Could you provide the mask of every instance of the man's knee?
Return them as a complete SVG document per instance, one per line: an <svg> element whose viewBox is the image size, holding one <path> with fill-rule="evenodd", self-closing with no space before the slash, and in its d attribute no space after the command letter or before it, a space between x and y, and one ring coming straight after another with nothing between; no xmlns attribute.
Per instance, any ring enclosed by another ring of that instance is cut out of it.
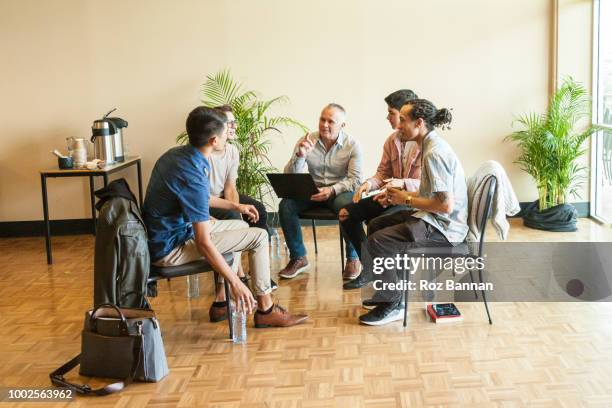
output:
<svg viewBox="0 0 612 408"><path fill-rule="evenodd" d="M350 204L352 201L353 194L349 192L344 192L346 193L341 193L340 195L336 196L332 204L334 212L337 213L344 207Z"/></svg>
<svg viewBox="0 0 612 408"><path fill-rule="evenodd" d="M282 215L290 215L296 213L296 205L294 200L290 199L282 199L279 205L279 213Z"/></svg>
<svg viewBox="0 0 612 408"><path fill-rule="evenodd" d="M249 228L249 233L253 235L253 239L259 244L263 245L268 243L268 232L262 228L254 227L253 228Z"/></svg>

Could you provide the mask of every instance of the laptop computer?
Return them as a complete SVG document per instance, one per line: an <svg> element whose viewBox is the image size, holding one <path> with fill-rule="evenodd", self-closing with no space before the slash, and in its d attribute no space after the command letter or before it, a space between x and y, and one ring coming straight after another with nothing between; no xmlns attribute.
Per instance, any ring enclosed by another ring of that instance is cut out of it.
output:
<svg viewBox="0 0 612 408"><path fill-rule="evenodd" d="M318 193L318 189L309 173L268 173L267 176L276 194L279 198L308 199L314 194Z"/></svg>

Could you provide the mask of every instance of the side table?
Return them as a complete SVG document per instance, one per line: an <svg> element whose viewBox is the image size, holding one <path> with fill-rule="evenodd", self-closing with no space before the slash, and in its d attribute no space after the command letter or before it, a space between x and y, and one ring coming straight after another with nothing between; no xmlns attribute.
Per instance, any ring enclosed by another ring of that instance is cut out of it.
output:
<svg viewBox="0 0 612 408"><path fill-rule="evenodd" d="M93 229L95 235L96 229L96 214L94 192L94 177L103 177L104 187L108 186L108 176L116 172L131 166L136 165L137 169L139 203L141 207L143 202L142 183L141 160L141 156L128 156L125 161L112 164L100 169L91 170L85 169L70 169L64 170L58 169L44 170L40 171L45 230L46 245L47 263L52 265L52 259L51 236L48 205L47 186L47 178L78 177L89 177L90 195Z"/></svg>

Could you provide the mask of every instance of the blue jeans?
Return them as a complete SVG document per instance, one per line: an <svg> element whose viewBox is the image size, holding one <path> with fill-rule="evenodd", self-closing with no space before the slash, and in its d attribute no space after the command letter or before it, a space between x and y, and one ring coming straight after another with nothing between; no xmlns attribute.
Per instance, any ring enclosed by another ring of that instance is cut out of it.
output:
<svg viewBox="0 0 612 408"><path fill-rule="evenodd" d="M286 242L290 252L290 259L306 256L306 250L304 246L299 216L299 213L308 209L321 206L329 208L337 214L345 206L352 202L353 192L344 192L325 202L317 202L306 199L282 199L279 206L279 216L281 225ZM359 259L355 249L348 239L345 239L346 247L346 259Z"/></svg>

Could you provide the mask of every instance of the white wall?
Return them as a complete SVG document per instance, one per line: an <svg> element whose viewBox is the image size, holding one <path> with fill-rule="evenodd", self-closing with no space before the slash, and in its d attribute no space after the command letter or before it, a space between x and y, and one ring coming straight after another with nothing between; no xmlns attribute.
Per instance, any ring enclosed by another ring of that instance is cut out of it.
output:
<svg viewBox="0 0 612 408"><path fill-rule="evenodd" d="M546 108L550 78L551 0L438 0L434 1L396 0L377 2L364 0L294 1L268 0L179 1L173 2L160 0L100 1L60 0L51 2L30 0L4 0L0 2L0 50L3 60L0 81L0 221L42 219L39 170L57 164L48 151L63 146L65 136L89 136L91 122L113 106L120 107L116 113L130 122L126 132L131 152L142 155L146 180L157 157L174 144L174 138L183 128L186 115L199 102L199 88L206 75L228 66L237 78L266 97L288 94L292 103L283 111L315 129L320 108L330 100L343 104L348 111L348 130L361 140L366 150L365 173L371 174L379 161L382 141L389 133L383 97L396 89L408 87L442 107L452 107L455 118L452 130L443 133L456 150L469 175L486 159L496 159L506 167L521 202L537 198L530 178L512 164L517 151L502 139L512 131L513 115ZM62 179L50 181L50 203L52 218L81 218L89 215L88 186L85 180ZM275 138L271 158L281 168L300 133L294 132Z"/></svg>

